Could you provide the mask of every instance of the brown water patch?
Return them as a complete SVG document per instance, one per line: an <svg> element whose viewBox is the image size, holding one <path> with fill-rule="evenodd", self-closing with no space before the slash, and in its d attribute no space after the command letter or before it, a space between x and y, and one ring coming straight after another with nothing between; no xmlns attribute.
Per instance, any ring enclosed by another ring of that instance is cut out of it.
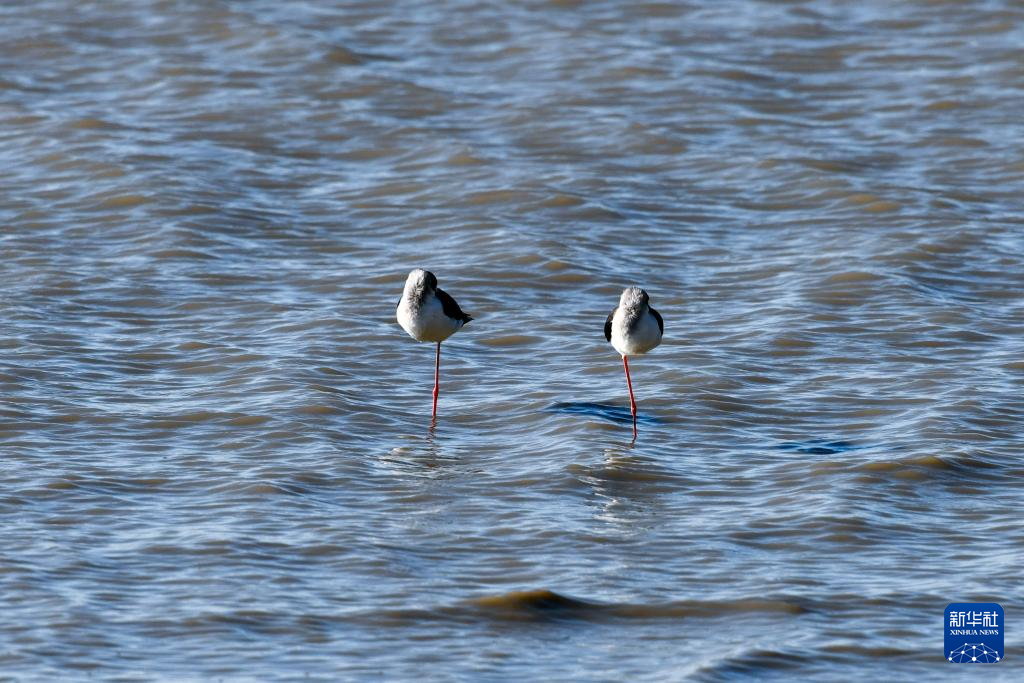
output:
<svg viewBox="0 0 1024 683"><path fill-rule="evenodd" d="M503 336L495 336L480 340L481 343L487 346L493 346L498 347L531 345L543 342L544 338L533 335L505 335Z"/></svg>
<svg viewBox="0 0 1024 683"><path fill-rule="evenodd" d="M767 599L743 599L731 601L682 601L660 604L622 604L589 602L566 596L545 589L528 591L521 591L475 599L470 604L477 606L490 616L508 619L533 619L544 616L589 619L634 619L643 620L703 618L713 618L725 614L752 612L761 612L797 615L806 613L808 608L795 602Z"/></svg>

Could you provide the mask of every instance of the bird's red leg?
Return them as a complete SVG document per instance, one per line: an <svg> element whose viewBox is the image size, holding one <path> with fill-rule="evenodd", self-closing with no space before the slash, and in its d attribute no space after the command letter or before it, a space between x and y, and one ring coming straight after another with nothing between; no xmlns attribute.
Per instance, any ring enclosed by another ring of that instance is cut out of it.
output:
<svg viewBox="0 0 1024 683"><path fill-rule="evenodd" d="M437 343L435 366L435 382L433 392L433 398L432 419L436 418L437 408L437 401L439 393L439 374L440 358L441 342Z"/></svg>
<svg viewBox="0 0 1024 683"><path fill-rule="evenodd" d="M629 392L631 413L633 419L633 423L634 439L637 432L637 409L630 377L628 362L627 356L623 355L622 358Z"/></svg>

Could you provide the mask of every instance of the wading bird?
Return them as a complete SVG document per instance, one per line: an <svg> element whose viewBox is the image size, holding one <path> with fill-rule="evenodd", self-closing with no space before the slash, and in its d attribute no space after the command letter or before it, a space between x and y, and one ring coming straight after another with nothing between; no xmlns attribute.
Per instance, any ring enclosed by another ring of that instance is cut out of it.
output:
<svg viewBox="0 0 1024 683"><path fill-rule="evenodd" d="M406 281L403 293L397 308L397 319L402 328L417 341L436 342L435 377L433 397L432 419L436 419L439 390L439 372L441 343L470 321L472 317L464 313L454 299L444 291L437 287L437 279L433 273L417 268L410 272Z"/></svg>
<svg viewBox="0 0 1024 683"><path fill-rule="evenodd" d="M638 287L629 287L622 292L618 306L608 315L604 329L605 337L621 355L629 392L631 413L633 420L633 435L635 440L637 433L637 410L629 371L628 356L640 355L648 352L660 344L664 329L663 319L659 313L649 305L649 294Z"/></svg>

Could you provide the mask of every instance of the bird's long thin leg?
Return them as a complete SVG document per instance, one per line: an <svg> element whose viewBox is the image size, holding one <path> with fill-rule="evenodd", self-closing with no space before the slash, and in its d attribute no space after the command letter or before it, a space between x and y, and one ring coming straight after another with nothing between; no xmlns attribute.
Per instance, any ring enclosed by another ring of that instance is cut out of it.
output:
<svg viewBox="0 0 1024 683"><path fill-rule="evenodd" d="M630 377L627 355L623 355L622 358L629 392L630 402L630 407L633 420L633 426L634 438L636 437L637 431L637 409Z"/></svg>
<svg viewBox="0 0 1024 683"><path fill-rule="evenodd" d="M441 342L437 342L435 365L435 382L433 392L433 398L432 419L436 418L437 410L437 403L439 392L439 372L440 360Z"/></svg>

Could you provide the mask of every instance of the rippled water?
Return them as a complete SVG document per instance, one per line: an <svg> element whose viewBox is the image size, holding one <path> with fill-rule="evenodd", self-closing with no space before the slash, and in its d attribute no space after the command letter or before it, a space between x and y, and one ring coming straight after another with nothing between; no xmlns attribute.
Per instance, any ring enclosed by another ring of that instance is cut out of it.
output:
<svg viewBox="0 0 1024 683"><path fill-rule="evenodd" d="M993 600L1008 614L1007 660L983 671L988 680L1019 680L1021 656L1024 334L1024 8L1017 2L435 2L41 2L0 5L0 236L1 678L16 680L697 680L960 680L964 672L942 660L942 611L947 602ZM428 430L434 350L403 335L393 314L407 271L428 266L476 320L444 345L439 423ZM601 330L622 286L642 283L667 322L663 346L631 364L641 412L640 438L631 446L621 365Z"/></svg>

